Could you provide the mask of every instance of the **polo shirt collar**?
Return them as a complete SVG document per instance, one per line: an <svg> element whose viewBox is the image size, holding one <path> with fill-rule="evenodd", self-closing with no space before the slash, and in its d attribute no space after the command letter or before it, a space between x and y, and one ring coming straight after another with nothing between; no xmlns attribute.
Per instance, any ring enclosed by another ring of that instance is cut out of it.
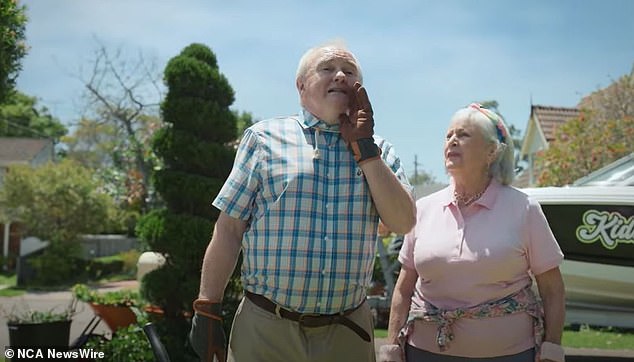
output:
<svg viewBox="0 0 634 362"><path fill-rule="evenodd" d="M492 209L495 202L502 186L496 179L492 179L489 185L481 197L472 204L477 204L487 208ZM457 206L453 196L455 188L455 186L452 179L449 186L450 187L445 188L442 197L442 203L444 207L451 205Z"/></svg>

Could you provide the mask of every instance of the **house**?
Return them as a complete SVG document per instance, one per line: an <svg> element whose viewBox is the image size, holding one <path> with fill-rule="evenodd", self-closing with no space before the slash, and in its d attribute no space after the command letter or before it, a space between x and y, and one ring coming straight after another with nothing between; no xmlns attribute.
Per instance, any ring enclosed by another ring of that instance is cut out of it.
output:
<svg viewBox="0 0 634 362"><path fill-rule="evenodd" d="M34 166L41 165L54 160L54 145L52 139L45 139L10 137L0 137L0 188L2 187L5 175L11 165L22 164ZM8 211L0 203L0 247L2 259L11 264L16 256L20 255L20 250L21 228L20 223L12 219ZM5 264L5 268L12 266Z"/></svg>
<svg viewBox="0 0 634 362"><path fill-rule="evenodd" d="M535 169L534 160L534 155L538 152L547 149L550 142L554 140L555 129L563 123L580 115L580 110L576 108L559 107L538 105L531 105L531 110L519 156L520 160L526 160L527 164L526 168L521 174L517 176L513 185L520 188L535 186L539 172Z"/></svg>

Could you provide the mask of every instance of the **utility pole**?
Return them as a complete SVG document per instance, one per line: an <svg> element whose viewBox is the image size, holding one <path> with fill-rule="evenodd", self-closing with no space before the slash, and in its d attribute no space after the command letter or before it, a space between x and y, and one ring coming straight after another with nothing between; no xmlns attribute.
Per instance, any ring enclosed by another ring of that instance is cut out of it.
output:
<svg viewBox="0 0 634 362"><path fill-rule="evenodd" d="M415 153L414 166L414 179L416 183L418 180L418 166L420 165L417 160L417 156Z"/></svg>

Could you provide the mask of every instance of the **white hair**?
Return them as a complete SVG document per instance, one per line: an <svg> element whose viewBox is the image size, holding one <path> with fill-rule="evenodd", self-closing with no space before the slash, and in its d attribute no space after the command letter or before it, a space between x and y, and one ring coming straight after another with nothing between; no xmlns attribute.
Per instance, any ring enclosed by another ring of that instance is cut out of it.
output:
<svg viewBox="0 0 634 362"><path fill-rule="evenodd" d="M308 49L300 59L296 73L296 80L299 80L304 77L316 56L320 54L322 50L327 48L344 50L350 54L354 60L356 64L359 76L359 79L362 83L362 73L360 64L358 60L354 54L348 49L343 39L335 39L312 48Z"/></svg>
<svg viewBox="0 0 634 362"><path fill-rule="evenodd" d="M511 184L515 176L515 169L514 146L513 140L505 123L501 116L490 110L486 110L492 114L498 119L492 119L477 109L469 106L457 111L452 117L451 122L461 120L465 121L469 120L474 122L480 130L486 141L496 146L496 155L495 159L489 166L489 174L499 182L504 185Z"/></svg>

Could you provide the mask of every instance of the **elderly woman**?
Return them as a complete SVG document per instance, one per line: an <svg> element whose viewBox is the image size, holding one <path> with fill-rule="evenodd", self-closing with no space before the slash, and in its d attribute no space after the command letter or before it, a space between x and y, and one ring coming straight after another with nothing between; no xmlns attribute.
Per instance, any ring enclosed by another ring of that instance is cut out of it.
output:
<svg viewBox="0 0 634 362"><path fill-rule="evenodd" d="M565 316L564 287L559 268L563 255L549 227L539 204L520 191L510 186L514 173L513 142L501 117L476 103L454 113L447 133L444 148L445 166L451 180L449 187L417 201L417 225L405 238L399 257L402 266L392 299L387 345L382 347L379 358L383 361L484 361L507 362L564 361L564 354L560 344ZM540 298L533 293L533 276L536 281Z"/></svg>

